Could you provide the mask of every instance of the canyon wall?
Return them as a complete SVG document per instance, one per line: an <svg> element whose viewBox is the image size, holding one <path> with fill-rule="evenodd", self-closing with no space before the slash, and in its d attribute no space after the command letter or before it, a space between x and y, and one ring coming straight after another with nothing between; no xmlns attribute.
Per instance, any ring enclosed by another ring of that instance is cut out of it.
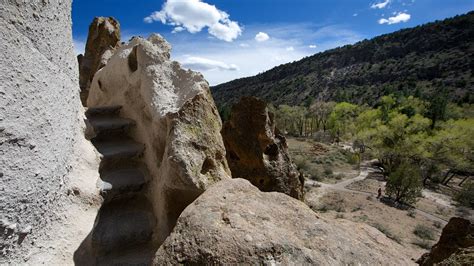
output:
<svg viewBox="0 0 474 266"><path fill-rule="evenodd" d="M0 265L8 257L19 259L24 263L31 251L18 251L22 248L38 245L38 239L46 230L51 230L50 225L62 218L61 213L68 201L67 197L69 180L67 176L76 160L75 154L76 144L82 137L82 110L79 99L78 68L73 46L71 31L71 1L38 1L2 0L0 6L0 74L0 230L3 234L0 238Z"/></svg>

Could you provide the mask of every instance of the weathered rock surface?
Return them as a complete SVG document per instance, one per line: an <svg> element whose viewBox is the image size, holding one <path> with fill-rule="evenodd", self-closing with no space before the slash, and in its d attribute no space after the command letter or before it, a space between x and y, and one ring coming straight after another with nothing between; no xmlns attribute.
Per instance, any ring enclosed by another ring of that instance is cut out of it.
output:
<svg viewBox="0 0 474 266"><path fill-rule="evenodd" d="M71 1L21 1L5 0L0 3L0 51L1 55L0 78L0 264L11 263L18 266L18 261L25 263L31 254L40 254L40 240L51 232L51 226L62 219L63 210L69 208L70 201L67 196L70 181L68 175L79 158L75 151L82 137L82 109L79 98L78 69L73 47L71 31ZM48 247L41 252L52 254L55 246Z"/></svg>
<svg viewBox="0 0 474 266"><path fill-rule="evenodd" d="M201 74L187 70L183 70L178 63L170 60L171 46L160 35L152 35L148 39L134 38L129 43L118 48L107 64L94 75L87 104L91 107L121 105L120 117L134 120L136 124L130 135L135 141L145 144L145 148L143 160L150 172L149 195L158 221L155 232L158 243L162 242L170 232L182 210L193 201L211 185L220 180L230 178L230 172L225 159L225 149L220 132L222 125L207 83Z"/></svg>
<svg viewBox="0 0 474 266"><path fill-rule="evenodd" d="M79 66L79 82L81 90L81 95L84 102L87 98L87 91L89 88L93 78L96 72L105 65L115 49L120 45L120 25L118 21L112 17L95 17L89 27L88 37L86 45L84 56L80 58L78 56Z"/></svg>
<svg viewBox="0 0 474 266"><path fill-rule="evenodd" d="M287 149L286 139L278 130L273 119L273 114L268 111L265 102L253 97L243 97L240 102L233 106L230 120L225 123L222 130L222 134L227 152L226 156L232 173L233 178L242 178L246 179L263 191L275 191L284 193L298 199L303 199L303 187L304 179L297 170L295 165L291 161Z"/></svg>
<svg viewBox="0 0 474 266"><path fill-rule="evenodd" d="M434 245L429 253L424 254L417 262L420 265L425 265L427 266L436 264L447 265L474 265L474 225L468 220L454 216L443 229L440 239L437 244Z"/></svg>
<svg viewBox="0 0 474 266"><path fill-rule="evenodd" d="M376 229L367 225L339 220L327 220L320 218L302 202L281 193L263 193L244 179L232 179L219 182L211 187L183 211L172 233L156 253L154 264L158 265L169 264L230 264L234 263L255 264L310 265L406 265L411 261L392 247L398 244L390 240Z"/></svg>

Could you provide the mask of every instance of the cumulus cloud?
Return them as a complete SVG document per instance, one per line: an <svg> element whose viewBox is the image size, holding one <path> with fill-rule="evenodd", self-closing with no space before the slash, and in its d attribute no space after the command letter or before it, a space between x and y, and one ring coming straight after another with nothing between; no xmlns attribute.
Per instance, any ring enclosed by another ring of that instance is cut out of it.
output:
<svg viewBox="0 0 474 266"><path fill-rule="evenodd" d="M288 47L287 46L286 51L294 51L294 47L292 46Z"/></svg>
<svg viewBox="0 0 474 266"><path fill-rule="evenodd" d="M390 2L390 0L386 0L383 2L375 3L371 5L371 8L374 9L382 9L386 7Z"/></svg>
<svg viewBox="0 0 474 266"><path fill-rule="evenodd" d="M256 34L255 39L258 42L263 42L269 40L269 38L270 38L268 34L264 32L260 32Z"/></svg>
<svg viewBox="0 0 474 266"><path fill-rule="evenodd" d="M310 49L316 49L317 47L318 46L313 44L308 46Z"/></svg>
<svg viewBox="0 0 474 266"><path fill-rule="evenodd" d="M395 24L403 22L407 22L411 17L411 15L403 12L400 12L395 15L387 19L383 18L378 21L379 24L389 24L387 25Z"/></svg>
<svg viewBox="0 0 474 266"><path fill-rule="evenodd" d="M221 40L231 42L242 34L242 29L236 21L232 21L227 13L216 8L216 6L203 2L200 0L167 0L163 5L161 11L156 11L144 18L144 23L153 23L154 21L158 21L164 24L174 26L173 34L174 33L186 30L191 33L196 33L201 31L207 27L209 34Z"/></svg>
<svg viewBox="0 0 474 266"><path fill-rule="evenodd" d="M192 69L198 71L221 70L232 71L237 71L240 69L234 64L227 64L223 62L206 58L200 57L187 57L182 63L184 67Z"/></svg>

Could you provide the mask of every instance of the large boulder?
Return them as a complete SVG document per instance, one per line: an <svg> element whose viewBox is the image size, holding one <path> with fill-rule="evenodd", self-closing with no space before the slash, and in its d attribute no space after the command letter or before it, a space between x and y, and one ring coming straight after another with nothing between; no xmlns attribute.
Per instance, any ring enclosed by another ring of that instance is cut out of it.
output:
<svg viewBox="0 0 474 266"><path fill-rule="evenodd" d="M120 44L120 24L114 17L96 17L90 25L84 55L78 57L79 65L79 83L81 90L81 96L84 103L87 98L87 92L94 76L97 71L104 66L113 53L113 52Z"/></svg>
<svg viewBox="0 0 474 266"><path fill-rule="evenodd" d="M232 107L231 117L224 125L222 132L227 153L226 155L233 178L242 178L246 179L263 191L275 191L284 193L298 199L303 199L303 187L304 179L290 159L287 149L286 139L278 130L275 126L273 115L268 110L265 102L253 97L243 97L240 101Z"/></svg>
<svg viewBox="0 0 474 266"><path fill-rule="evenodd" d="M222 125L207 83L201 74L188 70L182 69L178 63L170 60L171 47L160 35L152 35L148 39L134 38L127 44L119 47L107 64L95 74L87 103L89 107L122 105L120 116L135 120L136 125L130 135L137 141L145 144L144 161L150 173L148 180L150 189L149 193L158 222L156 230L158 243L162 242L170 232L183 209L194 200L212 184L220 180L230 178L230 172L225 157L225 149L220 132Z"/></svg>
<svg viewBox="0 0 474 266"><path fill-rule="evenodd" d="M468 220L459 217L455 217L450 219L447 225L444 227L438 243L433 246L430 252L423 255L417 262L420 265L428 266L436 264L451 265L474 265L474 225Z"/></svg>
<svg viewBox="0 0 474 266"><path fill-rule="evenodd" d="M407 265L412 263L405 255L398 251L401 246L389 239L376 229L367 225L343 220L328 220L321 218L302 202L281 193L274 192L266 193L260 191L245 179L232 179L219 182L211 187L194 202L186 208L179 218L176 227L155 255L154 265L172 265L179 264L202 265L243 264L264 265L262 264L283 265Z"/></svg>

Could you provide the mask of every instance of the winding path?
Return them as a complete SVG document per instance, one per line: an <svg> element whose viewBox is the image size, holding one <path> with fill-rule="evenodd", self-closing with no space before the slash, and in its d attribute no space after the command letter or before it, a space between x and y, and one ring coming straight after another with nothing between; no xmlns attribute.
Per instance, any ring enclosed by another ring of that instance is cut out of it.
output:
<svg viewBox="0 0 474 266"><path fill-rule="evenodd" d="M378 196L374 193L366 192L349 189L346 187L355 182L360 181L366 179L369 173L378 171L376 169L368 166L365 164L361 166L359 175L353 178L334 184L329 184L307 179L305 180L305 184L312 186L318 186L321 188L321 192L318 196L318 199L322 197L328 190L332 190L351 193L356 193L369 196ZM443 226L447 224L447 221L441 218L426 212L419 209L414 208L415 212L420 215L426 218L436 222L440 222Z"/></svg>

